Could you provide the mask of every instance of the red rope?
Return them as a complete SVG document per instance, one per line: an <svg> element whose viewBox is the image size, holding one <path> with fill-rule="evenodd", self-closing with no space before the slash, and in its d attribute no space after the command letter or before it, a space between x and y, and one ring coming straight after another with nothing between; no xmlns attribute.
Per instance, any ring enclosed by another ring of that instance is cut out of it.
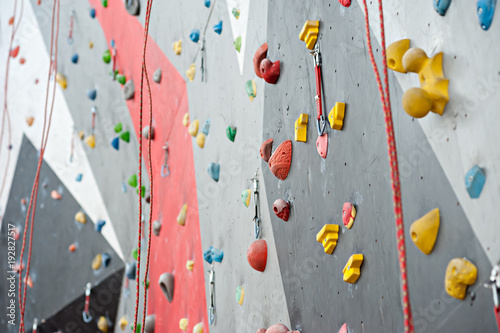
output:
<svg viewBox="0 0 500 333"><path fill-rule="evenodd" d="M146 83L148 91L149 101L149 125L148 148L148 156L150 180L150 210L149 217L148 240L147 254L145 271L143 283L144 283L143 298L143 315L141 329L141 333L144 331L147 303L147 282L150 260L151 234L151 226L153 210L153 177L151 155L152 105L152 101L150 85L146 67L146 52L150 17L152 4L152 0L148 0L145 20L143 53L140 90L140 104L139 127L139 202L138 245L137 264L136 287L136 299L134 321L134 333L137 329L137 323L139 308L140 284L141 241L142 229L142 141L142 130L143 108L143 88L144 76L146 79Z"/></svg>
<svg viewBox="0 0 500 333"><path fill-rule="evenodd" d="M19 331L25 333L24 321L27 287L27 280L29 276L32 248L33 233L37 199L39 184L40 172L47 143L50 130L55 98L56 85L55 78L57 74L57 46L59 30L59 9L60 5L59 0L55 0L53 6L50 51L50 62L48 74L43 126L39 157L36 174L30 197L30 201L27 212L20 258L20 263L19 298L19 304L21 316ZM30 233L28 245L28 257L26 267L25 279L22 278L22 263L26 242L26 236L29 224ZM52 86L52 99L47 119L48 104L51 78L51 73L54 78ZM54 34L54 23L56 26L56 30ZM30 213L33 208L33 213ZM24 289L23 286L23 279L24 281Z"/></svg>
<svg viewBox="0 0 500 333"><path fill-rule="evenodd" d="M401 280L402 305L404 317L404 328L405 332L414 332L407 277L406 257L402 203L399 175L398 162L391 108L390 101L387 66L384 22L383 15L382 0L378 0L379 6L381 37L381 43L384 81L385 87L383 87L378 68L374 58L371 42L370 34L368 10L366 0L363 1L365 12L365 25L368 48L371 61L375 75L385 117L386 132L391 175L391 179L394 207L398 251Z"/></svg>

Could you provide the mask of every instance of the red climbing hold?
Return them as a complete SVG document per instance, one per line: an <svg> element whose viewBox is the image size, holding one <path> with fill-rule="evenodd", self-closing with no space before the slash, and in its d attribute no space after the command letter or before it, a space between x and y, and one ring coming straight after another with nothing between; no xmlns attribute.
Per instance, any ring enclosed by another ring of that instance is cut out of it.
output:
<svg viewBox="0 0 500 333"><path fill-rule="evenodd" d="M345 322L338 332L339 333L348 333L347 326L347 325Z"/></svg>
<svg viewBox="0 0 500 333"><path fill-rule="evenodd" d="M263 78L260 67L261 62L267 57L268 46L267 43L263 43L257 50L254 56L253 61L255 74L260 78Z"/></svg>
<svg viewBox="0 0 500 333"><path fill-rule="evenodd" d="M9 25L13 25L14 21L14 16L12 16L11 18L10 16L8 23Z"/></svg>
<svg viewBox="0 0 500 333"><path fill-rule="evenodd" d="M328 149L328 136L325 134L324 134L320 136L319 135L316 143L317 147L317 150L319 154L322 158L326 158Z"/></svg>
<svg viewBox="0 0 500 333"><path fill-rule="evenodd" d="M21 63L19 64L24 64L26 61L27 60L23 57L21 57L19 61Z"/></svg>
<svg viewBox="0 0 500 333"><path fill-rule="evenodd" d="M251 267L258 271L262 272L265 270L267 262L267 245L266 241L261 239L262 240L257 240L252 243L249 247L247 251L247 259Z"/></svg>
<svg viewBox="0 0 500 333"><path fill-rule="evenodd" d="M349 7L351 4L351 0L339 0L339 3L345 7Z"/></svg>
<svg viewBox="0 0 500 333"><path fill-rule="evenodd" d="M277 216L281 219L288 222L290 210L288 202L282 199L277 199L273 204L273 210L276 215Z"/></svg>
<svg viewBox="0 0 500 333"><path fill-rule="evenodd" d="M265 58L267 59L263 59L260 65L260 71L264 80L268 83L272 84L276 83L279 77L280 73L280 62L279 60L273 63L269 59Z"/></svg>
<svg viewBox="0 0 500 333"><path fill-rule="evenodd" d="M10 51L10 55L12 58L16 58L19 52L20 46L17 46L17 47Z"/></svg>
<svg viewBox="0 0 500 333"><path fill-rule="evenodd" d="M267 329L260 329L255 333L301 333L298 331L292 331L288 329L285 325L281 324L277 324L273 325L266 330Z"/></svg>
<svg viewBox="0 0 500 333"><path fill-rule="evenodd" d="M291 140L287 140L280 144L273 154L269 160L269 167L272 173L278 178L282 180L286 179L290 168L292 156L292 144Z"/></svg>
<svg viewBox="0 0 500 333"><path fill-rule="evenodd" d="M261 144L260 152L261 158L266 162L268 162L270 158L272 150L273 140L272 138L269 139L263 142L262 146Z"/></svg>

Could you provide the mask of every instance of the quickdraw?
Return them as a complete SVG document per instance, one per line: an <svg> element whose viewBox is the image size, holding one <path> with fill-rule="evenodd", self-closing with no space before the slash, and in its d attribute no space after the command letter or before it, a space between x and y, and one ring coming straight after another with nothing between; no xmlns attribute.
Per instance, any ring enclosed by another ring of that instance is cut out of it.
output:
<svg viewBox="0 0 500 333"><path fill-rule="evenodd" d="M215 300L215 273L214 266L212 263L211 270L208 271L209 275L209 279L210 299L210 303L208 312L209 316L209 323L210 325L214 322L216 317Z"/></svg>
<svg viewBox="0 0 500 333"><path fill-rule="evenodd" d="M36 318L35 317L34 322L32 328L32 333L37 333L37 329L38 319Z"/></svg>
<svg viewBox="0 0 500 333"><path fill-rule="evenodd" d="M70 25L69 29L68 44L71 45L73 44L73 37L74 21L75 11L73 10L71 10L70 15Z"/></svg>
<svg viewBox="0 0 500 333"><path fill-rule="evenodd" d="M95 121L97 108L94 106L92 106L91 109L92 119L92 123L91 134L95 134Z"/></svg>
<svg viewBox="0 0 500 333"><path fill-rule="evenodd" d="M254 178L251 179L253 183L254 202L255 206L255 215L253 219L254 225L254 231L255 239L259 239L261 234L261 229L260 212L259 191L259 190L258 169L255 174Z"/></svg>
<svg viewBox="0 0 500 333"><path fill-rule="evenodd" d="M484 287L489 288L492 290L493 296L494 312L497 323L499 333L500 331L500 306L499 302L500 290L500 263L496 265L492 268L492 269L490 277L489 282L484 284Z"/></svg>
<svg viewBox="0 0 500 333"><path fill-rule="evenodd" d="M313 62L315 70L316 88L316 94L315 98L317 110L317 124L318 136L324 135L326 127L326 123L325 118L322 111L322 103L321 92L322 88L321 73L321 57L319 45L319 41L315 46L315 47L310 53L313 57Z"/></svg>
<svg viewBox="0 0 500 333"><path fill-rule="evenodd" d="M84 311L82 312L83 320L86 323L88 323L93 319L89 311L90 300L91 288L91 284L89 281L86 285L85 292L85 302Z"/></svg>
<svg viewBox="0 0 500 333"><path fill-rule="evenodd" d="M168 166L168 142L166 142L164 146L161 148L163 149L165 153L164 152L165 159L164 157L164 162L161 168L161 176L164 177L168 176L170 173Z"/></svg>

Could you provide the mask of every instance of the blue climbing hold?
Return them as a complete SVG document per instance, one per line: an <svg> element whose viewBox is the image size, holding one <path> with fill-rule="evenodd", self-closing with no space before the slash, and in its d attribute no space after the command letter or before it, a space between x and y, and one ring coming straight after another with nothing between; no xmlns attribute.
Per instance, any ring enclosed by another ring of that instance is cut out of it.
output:
<svg viewBox="0 0 500 333"><path fill-rule="evenodd" d="M492 22L493 17L495 12L496 0L478 0L477 5L477 12L479 20L479 22L483 30L488 30Z"/></svg>
<svg viewBox="0 0 500 333"><path fill-rule="evenodd" d="M119 136L116 137L111 140L111 144L112 146L115 150L119 150Z"/></svg>
<svg viewBox="0 0 500 333"><path fill-rule="evenodd" d="M218 24L214 25L213 28L216 33L220 35L222 31L222 23L223 25L222 19Z"/></svg>
<svg viewBox="0 0 500 333"><path fill-rule="evenodd" d="M210 176L214 181L218 182L220 173L220 164L211 162L208 166L207 171Z"/></svg>
<svg viewBox="0 0 500 333"><path fill-rule="evenodd" d="M200 30L198 29L193 29L189 36L191 40L195 43L198 43L200 36Z"/></svg>
<svg viewBox="0 0 500 333"><path fill-rule="evenodd" d="M433 0L433 4L434 8L438 13L439 15L444 16L451 2L451 0Z"/></svg>
<svg viewBox="0 0 500 333"><path fill-rule="evenodd" d="M97 93L96 89L90 89L92 90L88 90L87 93L88 98L93 101L94 99L95 101Z"/></svg>
<svg viewBox="0 0 500 333"><path fill-rule="evenodd" d="M101 258L102 261L104 265L104 267L108 267L111 261L111 257L110 255L106 253L102 253Z"/></svg>
<svg viewBox="0 0 500 333"><path fill-rule="evenodd" d="M136 278L136 263L135 261L131 263L126 263L126 267L125 272L126 277L131 280L135 280Z"/></svg>
<svg viewBox="0 0 500 333"><path fill-rule="evenodd" d="M203 133L207 136L209 133L210 127L210 123L211 125L210 119L207 119L204 124L202 130Z"/></svg>
<svg viewBox="0 0 500 333"><path fill-rule="evenodd" d="M212 247L211 250L211 256L214 262L215 261L221 263L224 255L222 250Z"/></svg>
<svg viewBox="0 0 500 333"><path fill-rule="evenodd" d="M212 258L212 254L211 250L213 249L213 246L209 246L211 247L203 253L204 260L206 261L210 264L212 264L213 260Z"/></svg>
<svg viewBox="0 0 500 333"><path fill-rule="evenodd" d="M205 0L204 3L205 7L209 8L211 4L211 1L209 0Z"/></svg>
<svg viewBox="0 0 500 333"><path fill-rule="evenodd" d="M71 59L72 63L77 64L78 62L79 57L78 54L75 53L72 57Z"/></svg>
<svg viewBox="0 0 500 333"><path fill-rule="evenodd" d="M111 39L110 44L113 49L115 47L115 43L114 39Z"/></svg>
<svg viewBox="0 0 500 333"><path fill-rule="evenodd" d="M76 180L77 182L81 182L83 176L81 173L77 175Z"/></svg>
<svg viewBox="0 0 500 333"><path fill-rule="evenodd" d="M124 181L122 184L122 191L123 193L127 193L127 187Z"/></svg>
<svg viewBox="0 0 500 333"><path fill-rule="evenodd" d="M91 8L89 14L90 12L90 17L94 19L96 15L96 12L94 8Z"/></svg>
<svg viewBox="0 0 500 333"><path fill-rule="evenodd" d="M475 165L465 176L465 185L470 197L474 199L479 197L481 193L486 180L486 176L483 170L479 166Z"/></svg>
<svg viewBox="0 0 500 333"><path fill-rule="evenodd" d="M104 225L105 225L106 221L102 220L98 220L96 224L95 225L95 229L97 232L101 232Z"/></svg>

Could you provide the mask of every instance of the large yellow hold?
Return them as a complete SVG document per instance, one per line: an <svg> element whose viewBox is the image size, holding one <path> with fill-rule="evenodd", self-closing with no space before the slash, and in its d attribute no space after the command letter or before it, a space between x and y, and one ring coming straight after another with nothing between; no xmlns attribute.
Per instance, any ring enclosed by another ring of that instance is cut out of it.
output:
<svg viewBox="0 0 500 333"><path fill-rule="evenodd" d="M195 76L196 70L196 66L193 62L193 64L191 64L189 68L186 72L186 75L191 82L193 82Z"/></svg>
<svg viewBox="0 0 500 333"><path fill-rule="evenodd" d="M414 243L424 254L429 255L432 251L436 241L440 225L440 213L438 207L417 220L411 225L410 230L410 234L411 238Z"/></svg>
<svg viewBox="0 0 500 333"><path fill-rule="evenodd" d="M343 278L345 282L351 283L351 284L356 282L360 275L360 268L364 258L362 254L353 254L349 259L346 265L343 270Z"/></svg>
<svg viewBox="0 0 500 333"><path fill-rule="evenodd" d="M107 319L103 316L101 316L98 321L98 323L97 325L99 330L104 333L107 333L109 329L108 327L108 323Z"/></svg>
<svg viewBox="0 0 500 333"><path fill-rule="evenodd" d="M445 288L447 293L451 296L455 298L463 300L465 297L468 286L474 284L477 278L477 269L475 265L471 262L464 258L453 258L449 263L446 270L445 283Z"/></svg>
<svg viewBox="0 0 500 333"><path fill-rule="evenodd" d="M332 253L335 248L337 244L338 236L339 226L334 224L326 224L320 231L316 236L316 240L322 244L324 248L324 252L329 254L333 254Z"/></svg>
<svg viewBox="0 0 500 333"><path fill-rule="evenodd" d="M319 21L313 20L307 20L304 25L299 35L299 39L305 42L308 49L312 50L315 46L317 39L317 38L319 31Z"/></svg>
<svg viewBox="0 0 500 333"><path fill-rule="evenodd" d="M66 77L62 74L61 73L57 73L56 78L57 83L59 83L59 84L64 91L67 87L67 81Z"/></svg>
<svg viewBox="0 0 500 333"><path fill-rule="evenodd" d="M336 102L334 107L331 110L328 116L331 128L337 130L341 130L343 126L343 121L345 113L345 103L337 102Z"/></svg>
<svg viewBox="0 0 500 333"><path fill-rule="evenodd" d="M177 218L177 223L182 226L186 225L185 224L187 212L187 208L188 208L187 204L184 204L182 207L180 212Z"/></svg>
<svg viewBox="0 0 500 333"><path fill-rule="evenodd" d="M193 333L203 333L203 323L199 322L201 323L196 324L193 329Z"/></svg>
<svg viewBox="0 0 500 333"><path fill-rule="evenodd" d="M178 40L173 43L173 48L174 52L176 55L180 55L182 51L182 40Z"/></svg>
<svg viewBox="0 0 500 333"><path fill-rule="evenodd" d="M196 142L199 147L203 149L204 147L206 137L204 133L198 133L198 135L196 137Z"/></svg>
<svg viewBox="0 0 500 333"><path fill-rule="evenodd" d="M86 139L85 137L85 141L89 147L93 149L95 146L95 136L96 135L93 134L89 135Z"/></svg>
<svg viewBox="0 0 500 333"><path fill-rule="evenodd" d="M183 331L187 331L188 321L188 319L186 318L182 318L181 320L180 318L179 324L179 328Z"/></svg>
<svg viewBox="0 0 500 333"><path fill-rule="evenodd" d="M197 119L195 120L189 124L188 131L188 132L191 136L196 137L197 133L198 133L199 125L199 120Z"/></svg>
<svg viewBox="0 0 500 333"><path fill-rule="evenodd" d="M301 113L297 120L295 122L295 141L302 142L306 142L307 138L307 130L308 118L308 114L302 113Z"/></svg>
<svg viewBox="0 0 500 333"><path fill-rule="evenodd" d="M409 48L410 44L410 39L403 39L398 41L394 42L387 47L387 65L389 69L402 73L407 73L407 71L403 65L403 57L406 52Z"/></svg>

